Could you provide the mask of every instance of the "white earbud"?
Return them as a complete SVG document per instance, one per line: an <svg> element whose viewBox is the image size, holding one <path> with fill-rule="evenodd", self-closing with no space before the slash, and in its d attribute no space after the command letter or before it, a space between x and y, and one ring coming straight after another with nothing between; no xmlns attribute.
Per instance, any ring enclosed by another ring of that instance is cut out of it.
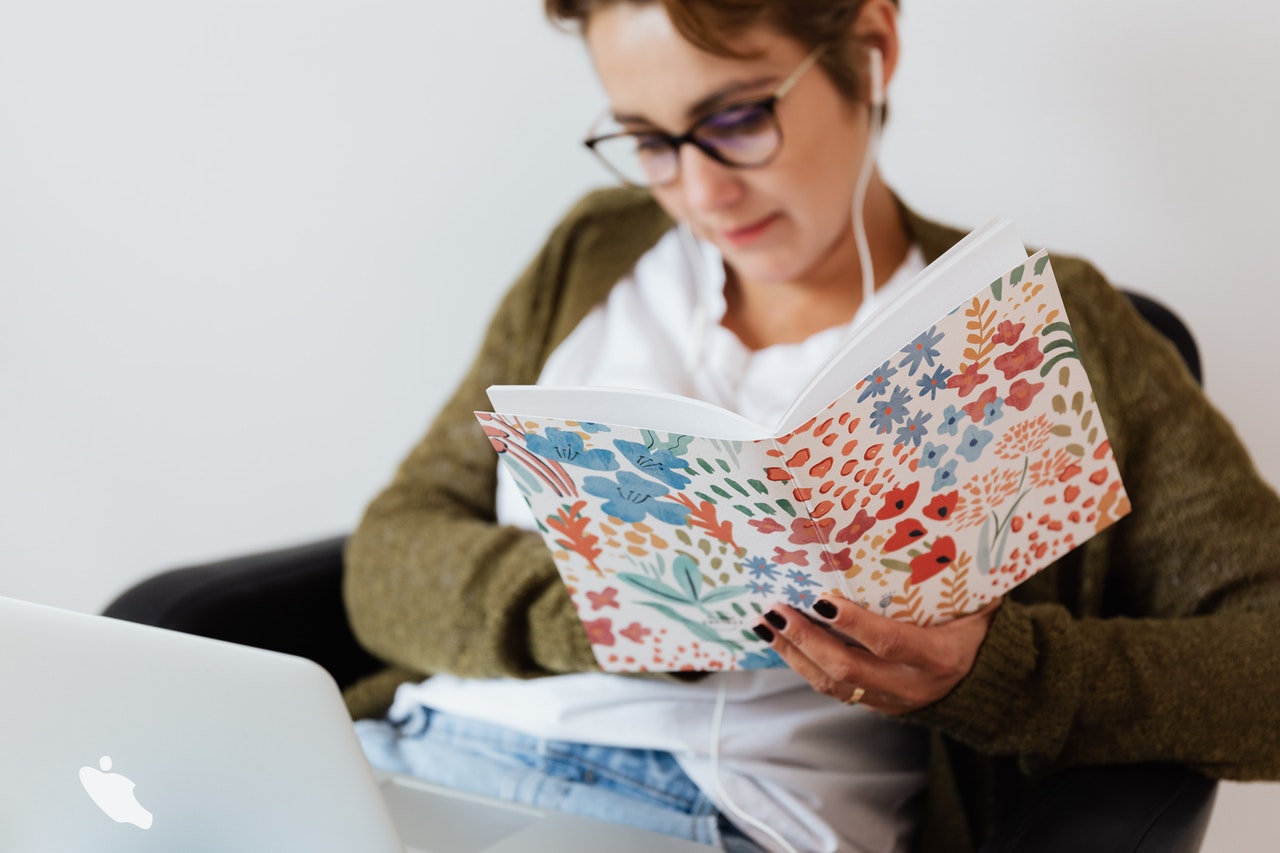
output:
<svg viewBox="0 0 1280 853"><path fill-rule="evenodd" d="M879 49L875 47L868 48L870 55L869 69L871 88L871 105L878 108L883 106L885 102L884 77L883 70L883 58Z"/></svg>

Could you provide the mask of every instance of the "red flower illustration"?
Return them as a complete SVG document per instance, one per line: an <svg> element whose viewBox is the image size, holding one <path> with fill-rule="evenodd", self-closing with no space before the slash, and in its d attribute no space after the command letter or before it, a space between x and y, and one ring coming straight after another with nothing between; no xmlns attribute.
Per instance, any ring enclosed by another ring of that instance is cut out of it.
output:
<svg viewBox="0 0 1280 853"><path fill-rule="evenodd" d="M590 643L594 645L611 646L615 644L615 640L612 630L611 620L607 618L601 618L583 623L588 635Z"/></svg>
<svg viewBox="0 0 1280 853"><path fill-rule="evenodd" d="M882 508L876 514L877 519L883 520L892 518L902 514L910 507L916 498L920 485L917 480L904 487L890 489L885 495L885 502Z"/></svg>
<svg viewBox="0 0 1280 853"><path fill-rule="evenodd" d="M978 372L979 368L976 361L964 367L959 373L947 378L947 388L957 388L961 397L967 396L979 385L987 380L990 376Z"/></svg>
<svg viewBox="0 0 1280 853"><path fill-rule="evenodd" d="M827 517L815 521L806 518L793 520L791 527L792 532L788 541L795 544L826 544L831 531L835 525L835 519Z"/></svg>
<svg viewBox="0 0 1280 853"><path fill-rule="evenodd" d="M644 627L638 622L633 622L618 633L636 643L643 643L645 638L652 633L651 629Z"/></svg>
<svg viewBox="0 0 1280 853"><path fill-rule="evenodd" d="M934 541L931 550L914 558L910 561L911 572L910 583L915 584L920 584L942 571L954 562L956 555L955 541L951 537L943 536Z"/></svg>
<svg viewBox="0 0 1280 853"><path fill-rule="evenodd" d="M618 593L618 589L614 587L610 587L601 592L586 591L586 596L591 603L591 609L594 611L606 607L621 608L616 598Z"/></svg>
<svg viewBox="0 0 1280 853"><path fill-rule="evenodd" d="M996 400L996 389L993 387L989 387L974 401L962 407L973 421L976 424L982 424L985 419L985 408Z"/></svg>
<svg viewBox="0 0 1280 853"><path fill-rule="evenodd" d="M889 539L883 548L887 553L904 547L918 540L926 534L927 530L919 520L913 519L905 519L897 524L894 534Z"/></svg>
<svg viewBox="0 0 1280 853"><path fill-rule="evenodd" d="M1019 410L1026 411L1033 401L1037 393L1044 388L1044 383L1031 383L1021 378L1012 383L1008 394L1005 399L1006 403Z"/></svg>
<svg viewBox="0 0 1280 853"><path fill-rule="evenodd" d="M827 552L822 553L822 564L819 569L825 572L844 572L849 570L853 566L849 548L846 548L841 551L834 554Z"/></svg>
<svg viewBox="0 0 1280 853"><path fill-rule="evenodd" d="M954 512L958 502L958 491L954 491L937 496L922 510L927 517L937 520L945 520Z"/></svg>
<svg viewBox="0 0 1280 853"><path fill-rule="evenodd" d="M773 560L779 564L793 564L808 567L808 559L807 554L804 550L786 551L779 547L775 547L774 551Z"/></svg>
<svg viewBox="0 0 1280 853"><path fill-rule="evenodd" d="M996 358L993 363L995 367L1003 372L1006 380L1011 379L1018 374L1039 366L1043 360L1043 355L1038 346L1038 341L1033 337L1024 341L1012 350Z"/></svg>
<svg viewBox="0 0 1280 853"><path fill-rule="evenodd" d="M998 324L996 334L991 338L994 343L1002 345L1012 345L1017 342L1025 326L1025 323L1013 324L1010 320L1005 320Z"/></svg>
<svg viewBox="0 0 1280 853"><path fill-rule="evenodd" d="M836 534L835 541L839 543L854 544L862 538L875 524L875 519L867 513L865 509L860 509L851 523Z"/></svg>
<svg viewBox="0 0 1280 853"><path fill-rule="evenodd" d="M758 519L751 519L747 523L758 530L761 534L767 534L786 531L786 528L774 519L769 517Z"/></svg>

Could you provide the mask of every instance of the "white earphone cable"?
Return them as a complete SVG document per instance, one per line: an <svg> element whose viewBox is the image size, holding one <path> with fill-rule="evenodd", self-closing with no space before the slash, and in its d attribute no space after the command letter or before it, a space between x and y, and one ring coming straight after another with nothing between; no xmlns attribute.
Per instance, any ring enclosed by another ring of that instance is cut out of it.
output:
<svg viewBox="0 0 1280 853"><path fill-rule="evenodd" d="M875 287L874 269L868 239L866 234L865 211L866 194L875 168L882 129L883 105L883 68L880 54L877 49L871 47L870 79L872 94L869 115L870 127L852 203L852 226L860 263L863 293L863 304L869 304L874 297Z"/></svg>
<svg viewBox="0 0 1280 853"><path fill-rule="evenodd" d="M711 779L724 810L730 813L738 821L756 828L773 840L786 853L798 853L796 848L774 829L745 811L730 797L721 779L719 763L719 750L724 711L726 702L726 686L722 680L717 691L716 703L713 717L710 750Z"/></svg>

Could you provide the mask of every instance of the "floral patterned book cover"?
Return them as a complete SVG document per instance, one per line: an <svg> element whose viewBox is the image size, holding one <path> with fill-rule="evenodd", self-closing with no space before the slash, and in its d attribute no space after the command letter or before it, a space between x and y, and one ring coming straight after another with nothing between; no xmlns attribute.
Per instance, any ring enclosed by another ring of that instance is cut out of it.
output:
<svg viewBox="0 0 1280 853"><path fill-rule="evenodd" d="M726 670L781 666L781 660L750 629L776 601L806 609L821 595L842 595L878 613L927 626L979 609L1123 516L1128 503L1047 255L1041 251L980 290L903 345L800 426L779 436L741 440L591 421L480 412L477 417L532 508L604 671Z"/></svg>

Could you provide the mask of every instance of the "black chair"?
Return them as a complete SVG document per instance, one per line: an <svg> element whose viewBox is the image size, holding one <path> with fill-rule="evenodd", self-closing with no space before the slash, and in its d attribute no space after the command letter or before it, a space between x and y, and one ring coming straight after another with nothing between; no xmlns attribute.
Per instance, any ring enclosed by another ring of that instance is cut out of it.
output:
<svg viewBox="0 0 1280 853"><path fill-rule="evenodd" d="M341 595L344 535L311 544L165 572L132 586L105 609L105 615L179 631L307 657L324 666L343 689L383 666L359 646L347 622ZM1160 765L1079 768L1057 774L1041 786L1031 804L1001 826L983 848L984 853L1190 853L1200 849L1216 793L1216 782L1184 768ZM1149 297L1128 293L1131 302L1154 328L1175 344L1197 381L1202 378L1198 349L1190 332L1174 313Z"/></svg>

